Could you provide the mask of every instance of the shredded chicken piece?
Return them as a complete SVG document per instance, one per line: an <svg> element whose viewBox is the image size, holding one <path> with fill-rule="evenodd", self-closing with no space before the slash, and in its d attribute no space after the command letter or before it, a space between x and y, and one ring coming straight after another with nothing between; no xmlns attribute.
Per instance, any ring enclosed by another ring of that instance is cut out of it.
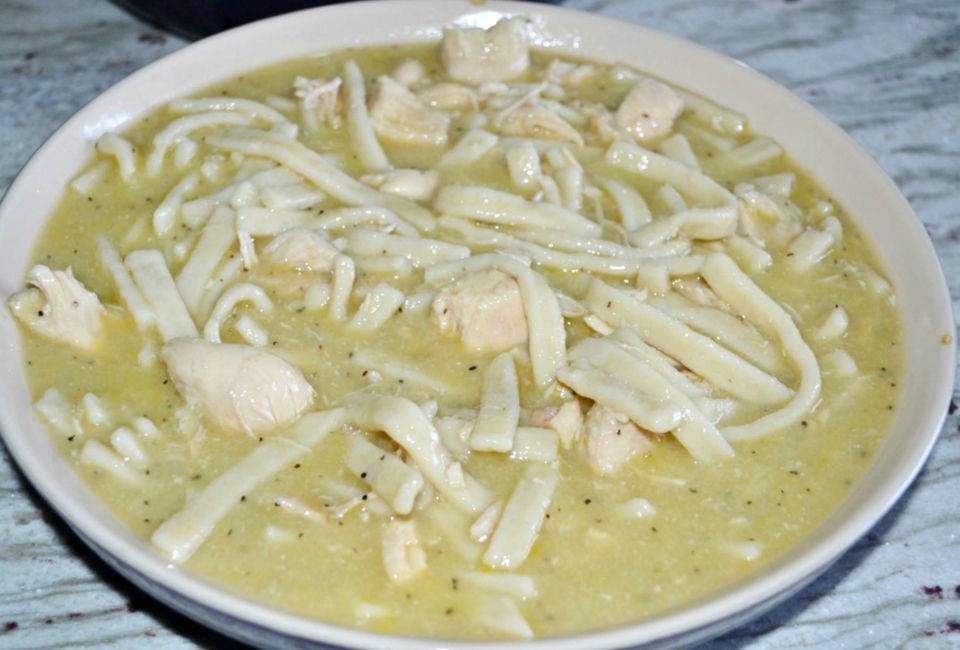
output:
<svg viewBox="0 0 960 650"><path fill-rule="evenodd" d="M616 112L615 119L617 126L626 131L638 141L643 142L666 135L672 130L674 121L683 110L684 104L678 95L667 85L650 78L641 78L626 96Z"/></svg>
<svg viewBox="0 0 960 650"><path fill-rule="evenodd" d="M549 108L534 101L522 104L511 110L496 121L496 126L502 134L547 139L562 140L567 141L579 146L583 145L583 139L577 129Z"/></svg>
<svg viewBox="0 0 960 650"><path fill-rule="evenodd" d="M610 474L615 472L637 454L648 454L653 448L653 443L627 418L613 412L596 403L588 412L584 425L585 439L584 452L589 465L600 474Z"/></svg>
<svg viewBox="0 0 960 650"><path fill-rule="evenodd" d="M400 583L410 580L426 570L426 558L419 539L414 521L394 520L387 524L382 541L382 551L384 566L387 574L392 581Z"/></svg>
<svg viewBox="0 0 960 650"><path fill-rule="evenodd" d="M603 143L608 143L618 140L630 140L631 136L616 124L614 114L601 103L583 103L578 106L579 111L587 121L587 130Z"/></svg>
<svg viewBox="0 0 960 650"><path fill-rule="evenodd" d="M330 241L317 231L301 228L294 228L283 232L272 239L263 250L260 257L263 262L269 265L283 266L300 271L331 271L334 267L335 260L339 252Z"/></svg>
<svg viewBox="0 0 960 650"><path fill-rule="evenodd" d="M498 270L486 270L466 276L442 288L433 301L433 315L443 333L456 333L468 347L481 350L502 351L524 342L527 338L527 325L518 284L512 277Z"/></svg>
<svg viewBox="0 0 960 650"><path fill-rule="evenodd" d="M769 245L779 248L783 248L803 231L802 215L797 207L787 198L769 194L758 189L750 183L739 183L734 190L738 199L739 211L738 232L762 247Z"/></svg>
<svg viewBox="0 0 960 650"><path fill-rule="evenodd" d="M271 353L244 345L211 343L199 338L178 338L167 343L162 351L162 357L177 389L189 403L198 406L207 422L217 428L226 431L241 431L252 435L264 433L293 422L313 404L314 390L297 368Z"/></svg>
<svg viewBox="0 0 960 650"><path fill-rule="evenodd" d="M579 440L584 426L584 418L578 401L574 399L559 406L551 406L535 410L531 416L531 424L550 428L557 433L563 447L568 449Z"/></svg>
<svg viewBox="0 0 960 650"><path fill-rule="evenodd" d="M472 84L478 84L491 81L504 81L518 76L530 67L529 49L523 24L520 20L511 19L500 21L487 30L476 28L453 28L444 31L441 53L444 66L452 79Z"/></svg>
<svg viewBox="0 0 960 650"><path fill-rule="evenodd" d="M316 128L319 124L327 123L336 128L341 124L340 111L342 104L340 89L342 82L341 78L337 77L329 81L314 79L298 76L294 82L294 95L300 99L301 112L308 128Z"/></svg>
<svg viewBox="0 0 960 650"><path fill-rule="evenodd" d="M466 111L476 108L478 104L476 92L469 87L461 84L449 82L441 82L427 87L419 91L418 97L434 108L447 111Z"/></svg>
<svg viewBox="0 0 960 650"><path fill-rule="evenodd" d="M445 146L448 138L447 130L450 122L450 117L447 113L434 109L399 82L389 77L383 76L377 79L377 86L369 106L369 113L374 130L379 138L404 144L417 145Z"/></svg>
<svg viewBox="0 0 960 650"><path fill-rule="evenodd" d="M34 331L43 336L82 349L91 349L96 345L102 326L101 318L105 312L96 294L90 291L73 276L72 269L68 267L65 271L55 271L43 265L36 265L27 273L26 280L31 286L11 296L7 302L12 313Z"/></svg>

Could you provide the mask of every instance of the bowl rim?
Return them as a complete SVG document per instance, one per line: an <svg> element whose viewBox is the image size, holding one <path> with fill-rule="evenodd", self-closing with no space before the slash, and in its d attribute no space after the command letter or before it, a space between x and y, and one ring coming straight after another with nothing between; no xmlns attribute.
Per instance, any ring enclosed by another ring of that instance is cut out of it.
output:
<svg viewBox="0 0 960 650"><path fill-rule="evenodd" d="M890 473L879 487L861 495L868 475L875 470L880 456L836 510L788 551L732 586L638 623L522 642L482 642L380 634L319 621L279 610L170 564L144 543L122 529L104 507L94 508L50 467L58 465L40 442L28 440L38 429L35 418L30 428L12 415L14 397L6 390L0 397L0 434L20 468L48 503L97 551L103 553L126 575L140 576L137 585L158 596L151 583L214 611L288 637L349 647L402 648L460 647L501 649L543 644L553 648L615 648L696 636L706 638L748 612L756 613L776 603L831 564L878 521L909 486L930 453L944 421L954 381L956 342L941 344L941 359L925 370L936 378L922 411L909 422L921 435L889 464ZM467 0L383 0L328 6L283 15L230 30L182 48L141 69L98 96L69 119L31 156L7 191L0 208L0 243L14 227L16 209L37 199L34 184L54 150L69 142L71 153L105 131L132 120L152 107L125 113L125 94L205 57L223 57L228 50L257 42L265 35L327 20L390 19L398 21L389 36L395 42L438 36L440 27L465 16L476 25L503 15L527 15L558 30L538 44L597 58L590 43L583 52L582 33L604 30L646 40L666 52L680 54L760 90L765 101L781 105L818 127L850 165L861 171L901 220L906 243L920 253L920 272L932 283L927 328L951 336L955 330L949 291L930 239L905 199L879 166L843 131L787 89L740 62L679 38L634 24L574 10L524 2L491 1L478 6ZM10 318L3 309L4 330L0 332L0 358L19 358L18 343L7 335ZM154 102L153 107L185 92L181 88ZM373 42L351 34L343 38L356 44ZM189 93L214 82L209 79L189 86ZM162 600L189 614L191 610L161 596ZM850 214L864 231L869 231L863 218ZM814 174L821 186L834 188ZM856 494L861 505L850 508ZM290 58L273 56L271 62Z"/></svg>

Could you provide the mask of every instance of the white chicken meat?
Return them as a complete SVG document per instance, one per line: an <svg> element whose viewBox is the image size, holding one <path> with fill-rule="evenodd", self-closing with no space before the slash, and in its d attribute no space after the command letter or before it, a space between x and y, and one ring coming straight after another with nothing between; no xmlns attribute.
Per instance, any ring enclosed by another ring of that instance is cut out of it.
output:
<svg viewBox="0 0 960 650"><path fill-rule="evenodd" d="M668 134L672 130L674 122L684 108L683 100L667 85L650 78L640 78L621 103L615 114L616 125L627 132L639 143L659 138Z"/></svg>
<svg viewBox="0 0 960 650"><path fill-rule="evenodd" d="M577 129L549 108L535 101L530 101L519 106L500 117L495 123L498 130L505 135L521 136L541 139L564 140L579 146L583 145L583 138Z"/></svg>
<svg viewBox="0 0 960 650"><path fill-rule="evenodd" d="M32 285L8 298L8 305L12 313L34 331L43 336L85 350L93 348L96 344L102 328L102 317L105 312L96 294L90 291L75 278L70 267L64 271L52 270L44 265L36 265L29 270L26 277L27 284Z"/></svg>
<svg viewBox="0 0 960 650"><path fill-rule="evenodd" d="M438 293L432 305L433 315L443 333L458 335L466 346L474 349L488 351L500 351L509 349L527 340L527 323L518 284L512 277L498 270L487 270L468 275L445 286Z"/></svg>
<svg viewBox="0 0 960 650"><path fill-rule="evenodd" d="M476 28L454 28L445 30L441 50L443 64L452 79L472 84L497 81L505 81L519 76L530 67L529 48L523 22L515 19L500 21L487 30Z"/></svg>
<svg viewBox="0 0 960 650"><path fill-rule="evenodd" d="M340 77L327 81L320 79L311 79L304 77L297 77L294 82L294 94L300 101L300 109L305 123L310 130L314 130L321 124L329 124L334 127L338 127L341 121L340 110L342 103L340 92L342 81Z"/></svg>
<svg viewBox="0 0 960 650"><path fill-rule="evenodd" d="M216 429L231 432L244 432L251 436L268 432L293 422L313 404L314 391L299 369L271 353L245 345L213 343L197 338L178 338L167 343L161 353L174 385L187 402L199 408L206 422Z"/></svg>
<svg viewBox="0 0 960 650"><path fill-rule="evenodd" d="M339 251L325 236L316 231L304 228L294 228L280 233L276 236L265 246L260 255L260 260L269 265L278 266L300 271L331 271Z"/></svg>
<svg viewBox="0 0 960 650"><path fill-rule="evenodd" d="M387 524L382 541L382 556L386 573L393 582L400 583L408 581L423 572L426 568L426 557L421 545L414 521L394 520Z"/></svg>
<svg viewBox="0 0 960 650"><path fill-rule="evenodd" d="M369 105L369 115L375 132L379 138L401 144L431 146L443 146L447 144L450 116L446 113L430 107L426 102L415 95L405 86L391 77L383 76L377 79L376 89Z"/></svg>
<svg viewBox="0 0 960 650"><path fill-rule="evenodd" d="M579 440L584 427L584 418L578 401L574 399L566 402L562 405L545 407L535 410L531 415L531 425L546 427L556 432L564 448L568 449Z"/></svg>
<svg viewBox="0 0 960 650"><path fill-rule="evenodd" d="M615 472L637 454L646 454L653 450L654 444L626 417L615 413L598 404L594 404L586 416L583 429L585 440L583 450L588 463L594 471L602 475L611 474Z"/></svg>

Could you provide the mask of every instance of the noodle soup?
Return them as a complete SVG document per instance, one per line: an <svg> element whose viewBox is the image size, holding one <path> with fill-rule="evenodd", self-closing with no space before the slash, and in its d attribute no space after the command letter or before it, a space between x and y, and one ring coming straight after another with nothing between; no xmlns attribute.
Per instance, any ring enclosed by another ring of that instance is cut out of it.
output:
<svg viewBox="0 0 960 650"><path fill-rule="evenodd" d="M750 132L744 117L626 67L563 59L526 47L523 23L507 21L488 31L450 30L442 43L344 51L258 70L169 105L127 131L100 139L95 162L72 183L38 244L25 290L8 301L23 325L25 359L40 413L60 447L118 517L172 560L278 607L328 621L388 632L468 638L528 637L587 630L647 618L733 582L792 545L827 515L867 466L887 427L897 392L902 332L893 295L856 227L771 140Z"/></svg>

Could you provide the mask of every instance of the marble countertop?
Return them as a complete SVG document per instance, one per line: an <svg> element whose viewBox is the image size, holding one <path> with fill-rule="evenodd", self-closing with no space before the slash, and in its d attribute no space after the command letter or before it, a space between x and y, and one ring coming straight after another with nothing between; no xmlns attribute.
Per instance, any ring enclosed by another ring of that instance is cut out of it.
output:
<svg viewBox="0 0 960 650"><path fill-rule="evenodd" d="M566 6L606 14L679 35L743 61L791 89L848 131L894 179L927 227L950 281L955 313L960 299L960 201L960 4L953 0L730 0L723 2L676 0L568 0ZM950 415L933 454L917 481L884 519L828 572L795 597L759 619L707 645L712 648L769 648L960 647L960 415ZM146 597L95 557L26 483L5 452L0 452L0 648L81 647L215 648L231 643ZM144 24L105 0L6 0L0 4L0 192L5 190L28 157L60 123L103 90L148 63L183 46L185 42Z"/></svg>

